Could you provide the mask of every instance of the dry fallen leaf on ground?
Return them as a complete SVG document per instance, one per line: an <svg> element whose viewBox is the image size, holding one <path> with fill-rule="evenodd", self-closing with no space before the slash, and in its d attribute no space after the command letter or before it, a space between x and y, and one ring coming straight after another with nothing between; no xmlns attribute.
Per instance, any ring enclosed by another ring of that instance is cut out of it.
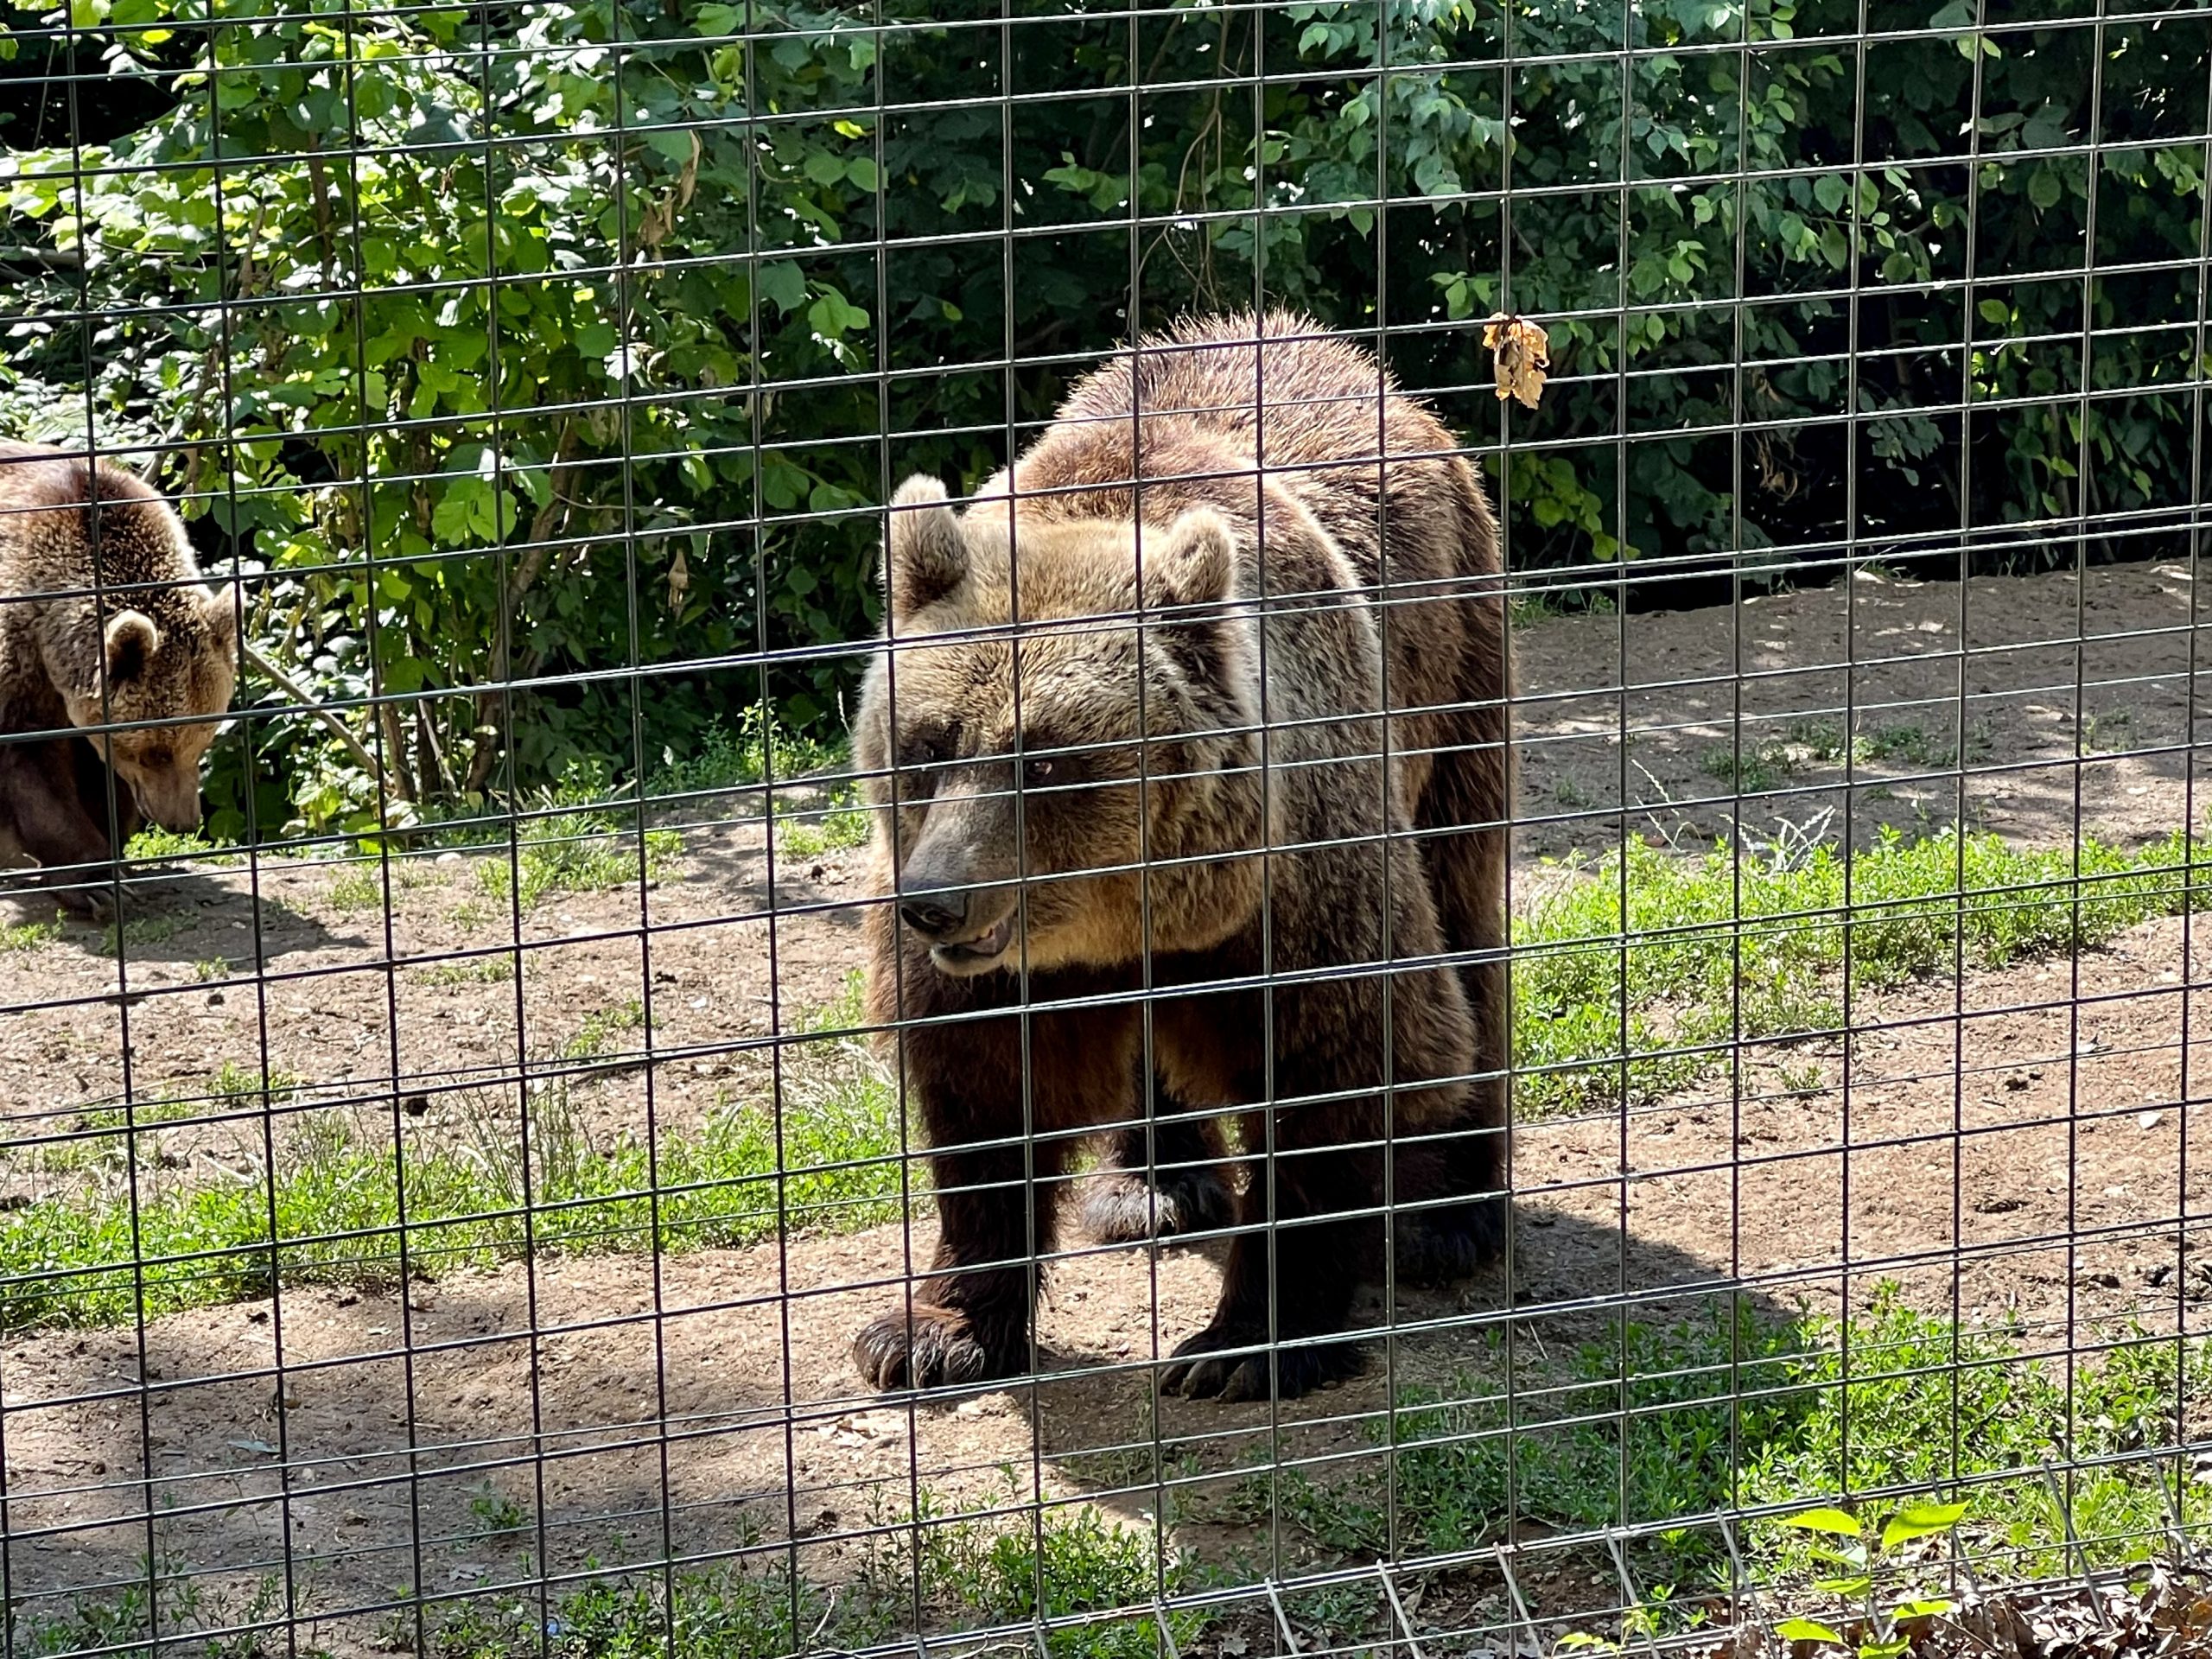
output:
<svg viewBox="0 0 2212 1659"><path fill-rule="evenodd" d="M1513 397L1532 410L1538 406L1548 368L1548 336L1543 327L1518 316L1501 313L1494 315L1484 326L1484 344L1495 353L1496 394L1501 402Z"/></svg>

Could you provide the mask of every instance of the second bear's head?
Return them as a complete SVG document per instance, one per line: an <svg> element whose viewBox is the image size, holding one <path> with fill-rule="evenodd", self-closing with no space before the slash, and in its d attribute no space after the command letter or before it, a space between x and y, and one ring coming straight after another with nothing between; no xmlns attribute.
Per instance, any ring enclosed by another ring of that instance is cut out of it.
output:
<svg viewBox="0 0 2212 1659"><path fill-rule="evenodd" d="M1062 517L989 498L957 516L936 480L912 478L893 496L883 563L885 639L868 675L855 727L855 755L876 813L875 883L941 970L957 975L1135 962L1145 953L1207 949L1243 926L1260 899L1259 842L1262 817L1256 631L1247 597L1250 558L1222 515L1198 507L1159 524L1106 517Z"/></svg>

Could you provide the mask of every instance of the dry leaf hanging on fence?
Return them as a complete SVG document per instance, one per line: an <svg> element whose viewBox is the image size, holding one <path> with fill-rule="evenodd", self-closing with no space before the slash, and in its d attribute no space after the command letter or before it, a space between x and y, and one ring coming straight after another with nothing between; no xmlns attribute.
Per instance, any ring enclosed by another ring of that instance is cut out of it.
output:
<svg viewBox="0 0 2212 1659"><path fill-rule="evenodd" d="M1548 336L1543 327L1518 316L1501 313L1494 315L1484 326L1484 344L1495 353L1496 394L1501 402L1514 397L1531 410L1538 407L1548 368Z"/></svg>

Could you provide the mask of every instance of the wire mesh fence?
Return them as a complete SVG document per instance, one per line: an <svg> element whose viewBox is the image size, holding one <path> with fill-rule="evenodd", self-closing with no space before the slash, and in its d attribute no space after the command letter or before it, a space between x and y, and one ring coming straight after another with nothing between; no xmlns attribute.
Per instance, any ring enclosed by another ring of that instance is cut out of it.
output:
<svg viewBox="0 0 2212 1659"><path fill-rule="evenodd" d="M171 1654L1257 1656L2199 1650L2208 1497L2196 739L2212 238L2212 10L2094 0L1281 0L1159 5L81 0L53 12L0 7L0 842L19 866L0 905L0 1652Z"/></svg>

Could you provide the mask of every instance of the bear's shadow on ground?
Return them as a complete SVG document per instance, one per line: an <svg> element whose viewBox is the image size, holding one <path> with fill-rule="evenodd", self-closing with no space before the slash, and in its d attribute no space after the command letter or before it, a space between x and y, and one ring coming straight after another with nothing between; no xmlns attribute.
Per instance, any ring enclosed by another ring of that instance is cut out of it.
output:
<svg viewBox="0 0 2212 1659"><path fill-rule="evenodd" d="M264 958L347 943L315 917L264 892L257 894L237 878L187 868L158 867L133 870L124 881L120 913L123 947L126 960L171 965L200 962L217 954L230 959L251 956L257 912L261 956ZM113 914L99 922L61 910L51 893L33 885L23 870L0 872L0 920L17 925L60 922L59 944L89 956L113 957L118 921ZM112 912L112 887L102 890ZM245 948L241 950L239 925L243 923Z"/></svg>
<svg viewBox="0 0 2212 1659"><path fill-rule="evenodd" d="M1517 1337L1516 1388L1544 1388L1618 1376L1624 1364L1622 1322L1658 1332L1678 1326L1682 1352L1670 1351L1667 1370L1707 1369L1703 1382L1675 1382L1670 1397L1726 1399L1730 1304L1740 1354L1755 1351L1757 1333L1788 1332L1802 1324L1805 1310L1732 1280L1725 1265L1576 1217L1522 1207L1514 1229L1513 1318L1503 1318L1508 1276L1496 1266L1449 1289L1398 1288L1392 1341L1380 1339L1385 1319L1381 1292L1363 1291L1354 1315L1370 1332L1364 1371L1342 1384L1281 1406L1162 1399L1155 1419L1148 1368L1059 1344L1041 1344L1038 1383L1012 1389L1038 1439L1041 1459L1105 1510L1132 1522L1148 1520L1156 1504L1150 1441L1171 1466L1186 1446L1217 1440L1208 1468L1227 1460L1239 1477L1265 1471L1271 1427L1309 1436L1306 1446L1282 1445L1285 1460L1313 1459L1305 1474L1326 1483L1332 1461L1345 1471L1375 1468L1384 1447L1391 1397L1471 1398L1503 1388L1505 1328ZM1568 1408L1529 1397L1516 1414L1523 1422L1541 1421ZM1144 1296L1145 1264L1134 1255L1125 1264L1136 1298ZM1224 1246L1179 1247L1220 1264ZM923 1406L931 1414L959 1411L960 1395ZM1586 1389L1575 1391L1574 1413L1593 1410ZM1248 1427L1241 1451L1222 1434ZM1162 1332L1163 1351L1185 1333ZM1575 1370L1586 1350L1591 1369Z"/></svg>

